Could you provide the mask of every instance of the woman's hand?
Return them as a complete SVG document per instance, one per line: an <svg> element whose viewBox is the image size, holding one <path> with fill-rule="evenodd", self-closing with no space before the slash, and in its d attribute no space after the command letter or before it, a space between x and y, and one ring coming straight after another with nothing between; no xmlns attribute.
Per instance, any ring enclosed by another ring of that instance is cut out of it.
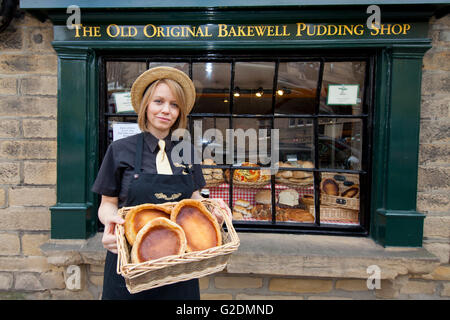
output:
<svg viewBox="0 0 450 320"><path fill-rule="evenodd" d="M114 197L102 196L102 198L98 213L100 221L104 224L104 231L102 239L102 243L105 248L113 253L117 254L117 245L115 231L115 224L123 224L125 221L117 214L118 208L118 198Z"/></svg>

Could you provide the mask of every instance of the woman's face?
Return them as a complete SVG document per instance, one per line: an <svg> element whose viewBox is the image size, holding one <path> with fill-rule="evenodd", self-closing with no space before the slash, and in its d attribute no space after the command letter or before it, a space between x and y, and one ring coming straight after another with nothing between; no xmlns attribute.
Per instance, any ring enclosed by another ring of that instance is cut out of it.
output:
<svg viewBox="0 0 450 320"><path fill-rule="evenodd" d="M180 112L177 102L169 87L164 83L159 83L156 87L147 107L147 125L151 133L161 136L158 138L164 138L169 133L170 129L176 121Z"/></svg>

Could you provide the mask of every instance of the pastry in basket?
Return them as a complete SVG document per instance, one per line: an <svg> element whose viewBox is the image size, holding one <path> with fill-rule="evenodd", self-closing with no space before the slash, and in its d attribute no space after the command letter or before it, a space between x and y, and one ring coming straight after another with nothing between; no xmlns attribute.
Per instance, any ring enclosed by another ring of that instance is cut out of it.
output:
<svg viewBox="0 0 450 320"><path fill-rule="evenodd" d="M341 193L341 196L344 197L352 198L360 196L359 195L359 185L354 185L349 188Z"/></svg>
<svg viewBox="0 0 450 320"><path fill-rule="evenodd" d="M330 178L326 178L328 179L324 179L321 184L321 189L325 194L334 196L338 196L339 194L339 187L335 180Z"/></svg>
<svg viewBox="0 0 450 320"><path fill-rule="evenodd" d="M216 219L199 200L185 199L178 202L172 210L171 216L171 220L181 226L185 233L187 241L187 252L204 250L213 247L222 245L222 237L220 229Z"/></svg>
<svg viewBox="0 0 450 320"><path fill-rule="evenodd" d="M142 227L148 222L154 219L159 217L170 218L171 210L165 206L153 204L143 204L134 207L130 209L125 218L124 228L126 237L128 242L131 246L134 244L137 234Z"/></svg>
<svg viewBox="0 0 450 320"><path fill-rule="evenodd" d="M138 233L131 252L131 257L132 263L139 263L160 258L171 255L179 255L185 252L187 244L185 234L182 228L177 224L166 218L159 217L152 220L146 224Z"/></svg>

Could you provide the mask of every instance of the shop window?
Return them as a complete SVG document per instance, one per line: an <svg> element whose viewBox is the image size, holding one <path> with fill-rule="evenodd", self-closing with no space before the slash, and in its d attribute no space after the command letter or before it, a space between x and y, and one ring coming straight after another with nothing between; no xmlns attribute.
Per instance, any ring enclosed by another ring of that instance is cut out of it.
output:
<svg viewBox="0 0 450 320"><path fill-rule="evenodd" d="M224 55L145 57L141 58L103 57L104 79L100 117L100 144L102 157L110 142L123 136L113 128L118 127L128 135L134 132L137 118L126 99L134 79L146 69L156 66L171 66L182 70L192 78L197 90L197 100L189 119L188 126L195 145L200 148L204 157L202 165L207 185L202 191L205 196L224 199L233 210L233 221L238 230L247 231L336 233L349 234L367 234L370 204L369 190L370 178L371 131L373 59L370 55L297 57L289 55L254 56ZM202 132L199 137L193 132ZM211 129L216 129L214 136ZM277 169L273 170L274 161Z"/></svg>

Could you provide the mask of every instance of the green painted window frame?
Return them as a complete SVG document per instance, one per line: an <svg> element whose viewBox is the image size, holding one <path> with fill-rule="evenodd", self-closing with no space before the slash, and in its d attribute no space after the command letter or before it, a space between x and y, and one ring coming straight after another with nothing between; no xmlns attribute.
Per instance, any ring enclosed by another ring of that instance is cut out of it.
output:
<svg viewBox="0 0 450 320"><path fill-rule="evenodd" d="M427 38L426 27L421 37L399 41L391 40L349 40L335 41L327 39L307 42L303 41L235 41L227 43L208 41L184 41L182 47L174 41L147 42L63 41L54 40L53 46L58 56L58 108L57 203L51 207L51 239L83 239L95 235L97 219L95 209L98 205L97 198L90 190L98 169L98 144L99 56L104 52L127 49L140 50L191 50L195 51L222 50L287 50L348 49L369 48L376 50L374 118L373 123L372 172L370 226L369 236L384 246L403 246L418 247L422 246L424 214L418 212L416 207L421 91L422 65L423 54L431 47L431 40ZM184 15L182 10L170 12L171 18L182 23L191 18L197 23L219 23L224 20L243 24L253 16L244 10L237 12L218 11L217 16L208 11L190 12ZM257 20L284 21L306 13L302 11L294 12L280 11L259 13ZM415 11L405 13L412 19L427 24L433 10L421 12ZM309 18L319 20L324 16L342 19L330 10L312 11L307 13ZM47 14L55 25L65 25L65 16L61 10ZM137 22L118 10L107 18L132 24ZM168 13L161 12L151 13L155 23L166 21ZM84 13L87 22L98 20L98 12Z"/></svg>

